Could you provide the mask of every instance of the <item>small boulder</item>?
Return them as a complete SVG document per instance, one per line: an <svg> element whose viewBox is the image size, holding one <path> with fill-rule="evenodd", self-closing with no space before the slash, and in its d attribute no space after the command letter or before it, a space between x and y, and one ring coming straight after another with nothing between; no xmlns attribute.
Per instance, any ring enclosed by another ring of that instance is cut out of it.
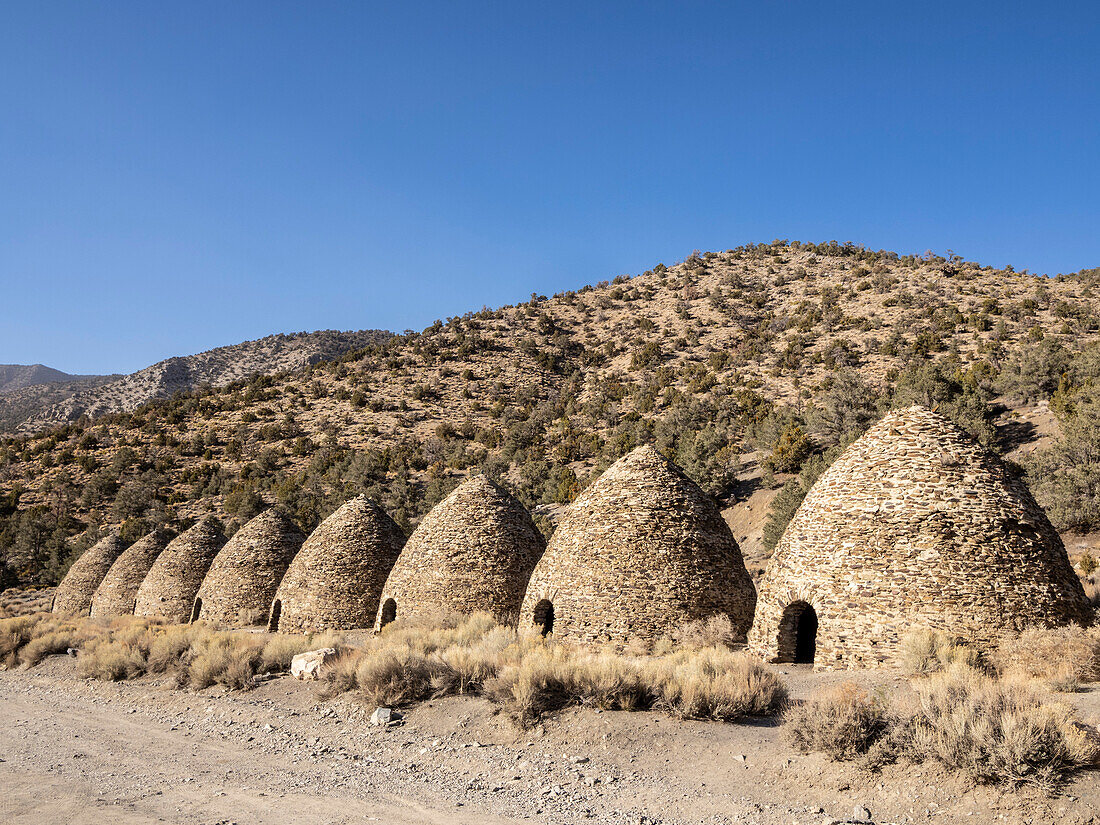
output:
<svg viewBox="0 0 1100 825"><path fill-rule="evenodd" d="M334 648L324 648L299 654L293 657L291 665L291 675L301 680L318 680L321 669L335 657L337 652Z"/></svg>
<svg viewBox="0 0 1100 825"><path fill-rule="evenodd" d="M388 726L397 723L402 717L400 713L390 708L380 707L373 712L370 720L373 725L380 726Z"/></svg>

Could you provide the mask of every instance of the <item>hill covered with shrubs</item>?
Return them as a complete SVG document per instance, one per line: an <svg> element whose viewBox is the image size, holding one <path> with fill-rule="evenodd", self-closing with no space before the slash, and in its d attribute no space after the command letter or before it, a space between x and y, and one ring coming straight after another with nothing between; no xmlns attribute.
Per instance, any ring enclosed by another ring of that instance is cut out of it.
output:
<svg viewBox="0 0 1100 825"><path fill-rule="evenodd" d="M341 357L212 389L194 389L123 412L76 418L41 434L0 441L0 549L4 583L51 583L108 525L119 525L130 540L160 524L179 530L208 512L221 517L230 531L268 504L282 504L307 531L348 498L366 492L408 530L474 467L507 482L549 533L556 509L572 500L597 473L640 443L653 443L727 505L758 489L775 489L764 542L774 541L811 482L839 452L889 407L919 403L938 409L991 448L1019 459L1038 498L1062 531L1085 532L1100 527L1100 315L1097 310L1100 269L1049 278L976 264L952 255L899 255L850 245L776 242L691 256L680 263L518 304L438 321L421 332L379 339ZM1037 432L1025 411L1050 411L1057 423L1050 433Z"/></svg>

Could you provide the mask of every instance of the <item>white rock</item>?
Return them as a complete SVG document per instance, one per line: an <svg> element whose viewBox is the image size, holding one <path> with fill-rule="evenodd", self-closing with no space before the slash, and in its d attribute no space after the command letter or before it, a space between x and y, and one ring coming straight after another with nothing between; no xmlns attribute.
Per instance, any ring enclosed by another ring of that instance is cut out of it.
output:
<svg viewBox="0 0 1100 825"><path fill-rule="evenodd" d="M401 714L391 708L379 707L373 713L370 720L373 725L380 726L387 726L395 723L401 719Z"/></svg>
<svg viewBox="0 0 1100 825"><path fill-rule="evenodd" d="M336 650L332 648L324 648L299 654L293 657L291 665L291 675L301 680L317 680L323 666L336 657Z"/></svg>

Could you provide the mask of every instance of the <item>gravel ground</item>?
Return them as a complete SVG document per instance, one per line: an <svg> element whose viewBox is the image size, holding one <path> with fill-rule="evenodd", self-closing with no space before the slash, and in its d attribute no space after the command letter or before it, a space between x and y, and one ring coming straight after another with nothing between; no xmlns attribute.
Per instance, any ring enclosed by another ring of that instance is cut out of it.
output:
<svg viewBox="0 0 1100 825"><path fill-rule="evenodd" d="M312 686L281 676L244 693L180 691L153 679L116 684L80 680L72 658L53 657L31 671L0 671L0 823L188 823L244 825L383 822L388 823L617 823L818 825L851 819L857 805L869 809L876 823L1100 823L1100 793L1096 775L1085 776L1058 798L972 787L928 766L893 767L877 775L791 751L775 723L732 725L674 720L658 713L601 713L583 708L566 711L537 731L520 731L488 701L457 696L413 708L400 725L386 728L370 724L372 708L348 698L319 703ZM786 671L793 696L806 696L849 675ZM896 675L861 676L862 680L900 690Z"/></svg>

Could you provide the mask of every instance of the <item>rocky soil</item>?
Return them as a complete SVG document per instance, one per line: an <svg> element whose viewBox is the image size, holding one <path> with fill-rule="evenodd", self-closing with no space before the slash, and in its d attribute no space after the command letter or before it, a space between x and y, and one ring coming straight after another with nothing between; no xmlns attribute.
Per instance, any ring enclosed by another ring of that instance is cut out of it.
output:
<svg viewBox="0 0 1100 825"><path fill-rule="evenodd" d="M73 660L60 655L29 671L0 672L0 821L7 823L250 823L434 823L677 823L813 825L847 821L867 811L875 823L1097 823L1100 785L1095 774L1081 778L1054 799L1023 791L973 787L931 766L898 766L876 775L790 750L777 723L734 725L676 720L657 713L602 713L587 709L569 710L533 732L519 730L487 700L450 698L411 709L398 726L372 725L373 708L348 697L319 702L315 686L283 677L264 682L251 692L226 694L220 687L193 694L153 680L114 684L80 680ZM785 669L794 696L805 697L847 676ZM900 677L890 673L859 677L890 690L902 690ZM1090 692L1075 698L1085 716L1096 719L1100 697Z"/></svg>

